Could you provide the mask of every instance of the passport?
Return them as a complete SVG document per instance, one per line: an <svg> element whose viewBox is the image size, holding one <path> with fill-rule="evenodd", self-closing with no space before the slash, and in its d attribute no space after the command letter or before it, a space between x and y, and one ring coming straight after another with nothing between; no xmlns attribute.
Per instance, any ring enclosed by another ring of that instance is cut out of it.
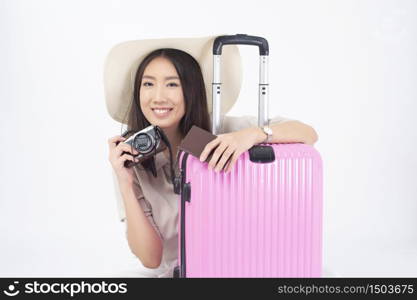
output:
<svg viewBox="0 0 417 300"><path fill-rule="evenodd" d="M217 136L212 134L212 133L201 128L197 126L193 125L179 146L178 145L179 149L184 151L194 156L199 159L201 154L208 143L217 138ZM211 151L211 152L206 159L205 162L209 162L211 159L213 154L217 147ZM225 167L230 159L231 159L232 155L231 155L225 165ZM220 160L221 156L219 159Z"/></svg>
<svg viewBox="0 0 417 300"><path fill-rule="evenodd" d="M201 128L197 126L193 125L179 146L179 150L180 149L198 158L198 160L205 147L208 143L217 138L217 136L212 134L212 133ZM210 161L212 153L206 158L206 162Z"/></svg>

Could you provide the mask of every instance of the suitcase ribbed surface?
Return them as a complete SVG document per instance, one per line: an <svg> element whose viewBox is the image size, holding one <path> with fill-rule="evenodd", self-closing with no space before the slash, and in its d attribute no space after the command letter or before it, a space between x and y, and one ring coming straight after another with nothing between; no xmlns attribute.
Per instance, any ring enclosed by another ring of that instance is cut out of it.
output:
<svg viewBox="0 0 417 300"><path fill-rule="evenodd" d="M271 163L254 163L250 161L248 152L242 154L232 172L228 174L214 172L190 154L187 159L186 181L191 184L191 201L185 203L185 263L186 277L321 277L322 251L322 163L319 153L312 147L302 144L274 144L275 161Z"/></svg>

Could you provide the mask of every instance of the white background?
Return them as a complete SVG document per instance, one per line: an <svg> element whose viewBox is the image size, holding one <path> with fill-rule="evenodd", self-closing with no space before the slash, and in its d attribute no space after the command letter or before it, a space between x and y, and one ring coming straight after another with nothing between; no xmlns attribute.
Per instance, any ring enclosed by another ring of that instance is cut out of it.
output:
<svg viewBox="0 0 417 300"><path fill-rule="evenodd" d="M417 111L417 1L214 1L68 1L32 1L0 0L0 138L0 276L139 276L141 266L128 248L123 225L118 219L106 139L120 133L120 125L111 119L106 111L102 80L104 59L112 46L126 40L150 38L183 37L244 33L266 37L270 44L271 115L277 114L302 121L314 127L320 136L316 147L323 157L325 178L324 266L327 276L417 276L417 132L414 117ZM256 48L241 47L244 63L244 85L240 99L230 115L256 114L258 61Z"/></svg>

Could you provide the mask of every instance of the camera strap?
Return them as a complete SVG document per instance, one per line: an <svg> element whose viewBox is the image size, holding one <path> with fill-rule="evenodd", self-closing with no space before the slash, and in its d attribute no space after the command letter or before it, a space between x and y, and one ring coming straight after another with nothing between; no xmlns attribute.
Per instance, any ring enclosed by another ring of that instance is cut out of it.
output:
<svg viewBox="0 0 417 300"><path fill-rule="evenodd" d="M170 163L171 179L172 184L174 184L175 174L173 165L173 161L172 148L170 143L167 137L163 131L162 129L157 126L155 126L157 131L160 135L161 136L161 140L165 143L169 150L170 159Z"/></svg>

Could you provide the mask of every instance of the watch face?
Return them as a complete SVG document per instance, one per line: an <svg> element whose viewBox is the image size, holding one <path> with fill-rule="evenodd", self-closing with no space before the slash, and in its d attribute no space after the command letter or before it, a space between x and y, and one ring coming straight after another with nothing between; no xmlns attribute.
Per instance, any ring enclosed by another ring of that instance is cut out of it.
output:
<svg viewBox="0 0 417 300"><path fill-rule="evenodd" d="M272 135L272 133L273 133L271 128L267 127L264 127L264 130L267 134Z"/></svg>

